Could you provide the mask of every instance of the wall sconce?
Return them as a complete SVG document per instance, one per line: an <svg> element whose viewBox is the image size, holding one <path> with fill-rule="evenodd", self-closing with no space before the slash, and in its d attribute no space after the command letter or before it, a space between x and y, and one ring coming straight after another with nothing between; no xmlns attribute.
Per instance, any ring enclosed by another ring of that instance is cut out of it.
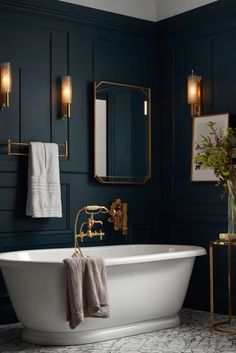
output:
<svg viewBox="0 0 236 353"><path fill-rule="evenodd" d="M71 113L72 94L72 80L71 76L62 76L61 81L61 105L62 117L63 119L68 118L70 117Z"/></svg>
<svg viewBox="0 0 236 353"><path fill-rule="evenodd" d="M1 107L2 109L10 107L9 106L9 100L11 89L12 80L11 79L11 64L9 62L5 62L0 65L1 70L0 89L1 95Z"/></svg>
<svg viewBox="0 0 236 353"><path fill-rule="evenodd" d="M201 81L202 77L200 76L194 75L194 73L192 69L192 74L188 76L188 87L187 91L188 97L188 104L191 104L191 117L200 116L202 111L201 100Z"/></svg>

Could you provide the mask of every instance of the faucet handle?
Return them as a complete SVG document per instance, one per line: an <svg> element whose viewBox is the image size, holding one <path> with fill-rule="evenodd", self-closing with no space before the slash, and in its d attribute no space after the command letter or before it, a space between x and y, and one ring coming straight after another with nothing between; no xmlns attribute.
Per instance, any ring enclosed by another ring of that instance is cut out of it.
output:
<svg viewBox="0 0 236 353"><path fill-rule="evenodd" d="M102 213L106 213L110 212L108 210L105 206L97 205L89 205L84 208L84 209L87 214L91 214L96 213L94 214Z"/></svg>
<svg viewBox="0 0 236 353"><path fill-rule="evenodd" d="M90 212L94 211L98 211L101 207L102 206L94 205L89 205L85 207L85 211Z"/></svg>
<svg viewBox="0 0 236 353"><path fill-rule="evenodd" d="M105 232L101 232L103 231L101 230L96 234L99 236L100 240L102 240L104 235L105 235Z"/></svg>
<svg viewBox="0 0 236 353"><path fill-rule="evenodd" d="M103 221L99 220L94 220L94 224L99 224L103 225Z"/></svg>

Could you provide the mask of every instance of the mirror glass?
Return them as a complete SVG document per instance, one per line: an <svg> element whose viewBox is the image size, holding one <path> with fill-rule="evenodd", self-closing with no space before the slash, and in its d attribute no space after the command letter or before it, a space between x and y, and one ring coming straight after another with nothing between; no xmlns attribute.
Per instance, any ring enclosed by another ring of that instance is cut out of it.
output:
<svg viewBox="0 0 236 353"><path fill-rule="evenodd" d="M149 88L134 86L118 83L103 81L94 84L94 176L100 183L137 183L144 184L151 176L151 92Z"/></svg>

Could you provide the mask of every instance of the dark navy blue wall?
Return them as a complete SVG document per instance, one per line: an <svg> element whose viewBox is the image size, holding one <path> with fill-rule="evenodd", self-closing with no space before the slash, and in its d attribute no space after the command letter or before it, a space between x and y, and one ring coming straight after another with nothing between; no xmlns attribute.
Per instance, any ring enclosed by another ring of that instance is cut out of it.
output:
<svg viewBox="0 0 236 353"><path fill-rule="evenodd" d="M193 68L198 75L203 76L203 113L208 114L214 113L231 112L231 124L235 126L236 110L236 47L235 13L236 7L235 1L229 0L224 0L195 10L158 23L160 62L159 66L163 90L159 93L162 104L161 118L164 124L163 129L165 143L163 147L162 166L164 172L163 181L164 197L163 204L166 214L166 219L164 231L167 242L198 245L208 248L209 241L217 238L219 233L227 231L227 208L226 199L221 200L221 190L212 184L206 183L191 183L190 178L192 131L192 120L187 102L187 77ZM207 255L206 257L197 259L185 304L187 306L202 309L209 310L209 260ZM226 300L227 296L225 291L227 283L225 254L223 250L218 250L215 263L216 279L216 311L224 312L227 304ZM233 300L236 311L236 289L234 286Z"/></svg>
<svg viewBox="0 0 236 353"><path fill-rule="evenodd" d="M78 209L88 204L99 204L108 205L119 196L128 203L129 219L129 231L126 237L118 233L113 233L111 225L106 226L106 235L102 243L96 238L88 245L139 243L157 241L161 188L159 179L158 152L157 142L153 143L153 178L145 185L105 186L98 183L92 176L93 168L92 143L93 81L106 80L148 87L152 88L153 96L157 95L156 65L155 24L51 0L32 1L28 0L6 1L0 0L0 62L10 61L13 69L13 84L9 109L0 112L0 251L35 248L67 247L73 245L73 227L75 214ZM27 175L27 157L7 157L6 142L8 138L17 141L49 141L60 143L69 140L70 160L60 161L63 214L63 219L31 219L25 215ZM58 91L60 75L70 74L73 78L73 102L71 119L63 121L60 117L60 110L58 104ZM0 279L0 322L5 323L15 319L2 278ZM159 131L156 108L153 104L153 131Z"/></svg>
<svg viewBox="0 0 236 353"><path fill-rule="evenodd" d="M11 61L13 69L13 84L10 109L0 112L0 251L35 248L68 247L73 244L73 224L76 211L87 204L96 203L107 205L117 197L123 198L129 204L129 230L127 238L111 231L111 226L106 226L106 235L103 241L93 240L89 245L161 242L194 244L208 247L209 240L216 238L219 232L227 230L226 202L220 200L220 191L212 185L190 183L191 141L191 119L186 101L186 78L192 68L203 77L204 95L204 112L209 113L230 111L234 122L236 111L236 64L235 0L221 1L156 24L131 18L80 7L56 1L0 0L0 61ZM109 80L152 88L152 179L145 185L103 186L92 178L93 163L92 146L92 84L94 80ZM70 160L60 162L63 209L63 219L31 219L25 216L27 173L27 159L23 157L9 158L6 154L6 142L8 138L18 141L40 140L61 143L68 139L70 147ZM209 294L208 257L197 259L185 305L189 307L209 310ZM73 99L72 116L69 121L61 121L58 103L58 87L60 76L68 73L73 76ZM217 307L220 312L224 310L224 288L226 284L223 255L217 257L216 269L218 273ZM0 279L0 323L14 321L13 313L4 284Z"/></svg>

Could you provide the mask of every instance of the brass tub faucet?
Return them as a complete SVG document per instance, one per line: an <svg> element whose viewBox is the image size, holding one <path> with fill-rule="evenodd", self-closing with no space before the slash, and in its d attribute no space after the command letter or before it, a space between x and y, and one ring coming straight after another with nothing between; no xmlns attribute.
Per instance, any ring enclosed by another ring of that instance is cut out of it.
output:
<svg viewBox="0 0 236 353"><path fill-rule="evenodd" d="M83 256L80 248L78 239L80 239L82 243L85 236L90 238L99 237L101 241L106 233L100 229L99 231L93 229L94 225L97 224L103 225L103 222L100 220L95 220L93 215L104 214L109 214L108 222L114 222L114 230L119 231L120 229L125 236L128 230L127 223L127 203L122 203L121 199L117 199L116 201L112 203L110 209L106 208L105 206L93 205L86 206L79 210L76 215L74 227L74 256ZM83 222L80 227L79 234L77 232L79 217L82 212L83 212L89 216L87 221Z"/></svg>

